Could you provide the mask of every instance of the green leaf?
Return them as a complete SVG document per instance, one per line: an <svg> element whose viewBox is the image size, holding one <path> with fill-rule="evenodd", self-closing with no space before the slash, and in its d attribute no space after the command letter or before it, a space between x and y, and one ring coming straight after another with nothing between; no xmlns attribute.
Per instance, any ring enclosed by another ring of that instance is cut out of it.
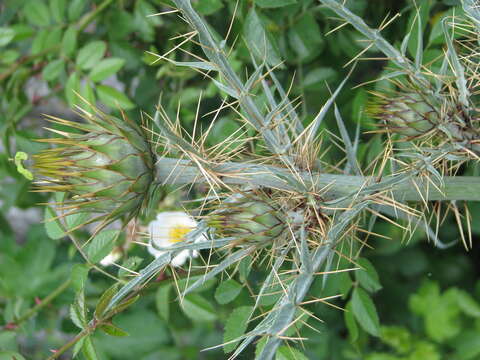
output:
<svg viewBox="0 0 480 360"><path fill-rule="evenodd" d="M233 279L229 279L220 283L215 292L215 297L216 301L220 304L226 304L232 301L241 293L242 287L238 282Z"/></svg>
<svg viewBox="0 0 480 360"><path fill-rule="evenodd" d="M202 0L204 1L200 1L193 3L194 8L201 14L206 16L214 13L223 8L223 5L221 0Z"/></svg>
<svg viewBox="0 0 480 360"><path fill-rule="evenodd" d="M75 345L72 352L72 359L75 359L81 350L83 346L85 339L85 337L84 337L80 339Z"/></svg>
<svg viewBox="0 0 480 360"><path fill-rule="evenodd" d="M170 293L172 288L172 284L165 284L167 285L160 286L157 290L155 299L157 311L161 318L167 322L169 321L170 307Z"/></svg>
<svg viewBox="0 0 480 360"><path fill-rule="evenodd" d="M91 241L87 249L87 254L90 261L94 263L97 263L110 253L113 249L115 245L115 241L121 232L117 230L105 230L98 233Z"/></svg>
<svg viewBox="0 0 480 360"><path fill-rule="evenodd" d="M357 341L359 337L359 331L355 318L353 314L352 304L350 300L345 309L346 310L344 313L344 318L345 324L348 330L349 336L349 340L353 343Z"/></svg>
<svg viewBox="0 0 480 360"><path fill-rule="evenodd" d="M260 61L266 60L267 64L274 66L279 64L281 60L277 46L274 39L271 34L266 32L262 22L254 8L252 7L249 12L245 21L243 32L249 48Z"/></svg>
<svg viewBox="0 0 480 360"><path fill-rule="evenodd" d="M70 317L72 321L78 328L83 329L88 326L86 318L86 309L83 289L78 292L73 303L70 307Z"/></svg>
<svg viewBox="0 0 480 360"><path fill-rule="evenodd" d="M49 206L45 206L44 213L44 223L47 235L52 239L56 240L61 238L65 236L65 234L58 220L51 220L57 216L57 215L54 210L50 207Z"/></svg>
<svg viewBox="0 0 480 360"><path fill-rule="evenodd" d="M102 324L100 327L100 329L110 336L118 337L122 337L129 336L129 334L127 332L120 328L116 326L111 323L107 323L109 324Z"/></svg>
<svg viewBox="0 0 480 360"><path fill-rule="evenodd" d="M353 313L355 317L364 330L370 334L374 336L379 336L379 320L377 312L374 304L370 297L366 291L358 287L354 289L351 300Z"/></svg>
<svg viewBox="0 0 480 360"><path fill-rule="evenodd" d="M62 72L63 68L64 70L65 65L64 61L62 59L58 59L51 62L46 66L43 68L42 72L42 76L46 81L50 81L54 80L59 77Z"/></svg>
<svg viewBox="0 0 480 360"><path fill-rule="evenodd" d="M80 49L77 55L76 62L77 66L84 70L94 68L92 67L96 66L103 57L106 51L106 43L103 41L92 41Z"/></svg>
<svg viewBox="0 0 480 360"><path fill-rule="evenodd" d="M68 10L68 18L70 22L72 22L78 20L84 9L86 4L86 0L72 0L70 3Z"/></svg>
<svg viewBox="0 0 480 360"><path fill-rule="evenodd" d="M90 72L89 76L91 80L95 82L99 82L118 72L123 66L125 62L125 59L115 58L107 58L109 59L104 59L99 62Z"/></svg>
<svg viewBox="0 0 480 360"><path fill-rule="evenodd" d="M118 284L115 284L112 286L103 293L98 302L96 306L94 314L95 318L100 319L101 319L110 301L113 297L118 291Z"/></svg>
<svg viewBox="0 0 480 360"><path fill-rule="evenodd" d="M73 107L76 102L77 104L79 99L77 94L79 93L80 87L80 83L78 74L76 72L72 72L74 73L71 73L66 83L65 88L65 96L70 107Z"/></svg>
<svg viewBox="0 0 480 360"><path fill-rule="evenodd" d="M255 0L255 4L262 8L274 8L283 7L289 5L296 4L298 0Z"/></svg>
<svg viewBox="0 0 480 360"><path fill-rule="evenodd" d="M469 294L465 291L461 290L457 290L456 294L456 298L458 305L463 312L467 315L472 316L470 317L480 318L480 306L478 302Z"/></svg>
<svg viewBox="0 0 480 360"><path fill-rule="evenodd" d="M82 351L82 352L86 359L87 360L97 360L98 358L95 349L93 345L92 339L89 335L87 338L86 336L83 344Z"/></svg>
<svg viewBox="0 0 480 360"><path fill-rule="evenodd" d="M66 5L66 0L50 0L49 3L50 7L50 11L54 20L58 23L62 23L64 19L65 15Z"/></svg>
<svg viewBox="0 0 480 360"><path fill-rule="evenodd" d="M368 260L364 258L360 258L357 262L361 269L355 271L355 276L357 280L362 287L369 292L375 292L381 289L382 287L379 281L379 277L373 265Z"/></svg>
<svg viewBox="0 0 480 360"><path fill-rule="evenodd" d="M275 358L275 360L308 360L308 358L299 350L290 346L282 346L278 348Z"/></svg>
<svg viewBox="0 0 480 360"><path fill-rule="evenodd" d="M313 14L307 12L302 16L288 32L289 43L298 56L298 60L303 61L308 61L321 52L324 45L322 34Z"/></svg>
<svg viewBox="0 0 480 360"><path fill-rule="evenodd" d="M412 336L408 330L402 327L398 326L381 326L380 336L382 341L392 347L400 354L405 354L411 351L412 347Z"/></svg>
<svg viewBox="0 0 480 360"><path fill-rule="evenodd" d="M187 317L194 321L204 322L209 322L214 321L217 317L217 313L212 304L208 302L205 298L198 294L188 294L183 300L182 304L182 309Z"/></svg>
<svg viewBox="0 0 480 360"><path fill-rule="evenodd" d="M61 43L63 53L67 56L69 56L73 54L76 48L77 44L77 31L75 26L71 24L67 29L63 35L62 44Z"/></svg>
<svg viewBox="0 0 480 360"><path fill-rule="evenodd" d="M3 46L4 46L11 42L15 35L15 31L13 29L6 27L0 27L0 47Z"/></svg>
<svg viewBox="0 0 480 360"><path fill-rule="evenodd" d="M244 334L248 326L247 322L252 311L253 307L249 306L243 306L237 308L232 311L225 324L223 340L225 344L223 347L225 353L231 352L235 349L238 344L238 340L237 342L228 343L229 342L236 339Z"/></svg>
<svg viewBox="0 0 480 360"><path fill-rule="evenodd" d="M88 277L89 268L87 265L83 264L75 264L72 268L71 272L71 276L72 286L73 288L77 293L83 290Z"/></svg>
<svg viewBox="0 0 480 360"><path fill-rule="evenodd" d="M104 104L113 108L117 108L119 107L126 110L133 109L135 106L127 96L123 93L109 86L103 85L98 85L96 88L98 97Z"/></svg>
<svg viewBox="0 0 480 360"><path fill-rule="evenodd" d="M31 0L26 3L23 9L23 13L24 13L26 17L28 22L33 25L41 27L47 27L50 23L50 11L47 5L43 1L39 0Z"/></svg>

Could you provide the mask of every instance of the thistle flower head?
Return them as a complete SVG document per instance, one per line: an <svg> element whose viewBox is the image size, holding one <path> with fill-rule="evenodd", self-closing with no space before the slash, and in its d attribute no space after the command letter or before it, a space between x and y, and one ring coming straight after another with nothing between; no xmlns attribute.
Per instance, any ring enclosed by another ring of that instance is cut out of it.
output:
<svg viewBox="0 0 480 360"><path fill-rule="evenodd" d="M283 233L286 228L286 223L280 211L265 198L259 196L243 195L231 202L224 202L219 210L210 216L208 221L208 225L215 229L216 234L221 237L233 237L238 239L237 243L265 243L272 242Z"/></svg>
<svg viewBox="0 0 480 360"><path fill-rule="evenodd" d="M63 137L38 140L56 146L33 156L34 170L44 178L37 186L37 191L46 192L67 192L67 198L63 206L72 213L81 212L95 213L100 214L88 222L101 221L101 227L121 217L125 217L127 221L136 216L146 203L149 188L154 179L154 162L150 147L141 128L133 122L125 118L123 120L96 111L95 115L87 112L82 115L89 122L83 124L51 117L49 121L68 127L68 131L51 130Z"/></svg>
<svg viewBox="0 0 480 360"><path fill-rule="evenodd" d="M414 92L402 92L393 97L385 97L377 94L374 100L369 105L367 110L372 117L383 121L390 130L398 133L404 136L411 137L418 137L427 133L435 127L440 121L440 115L431 102L428 101L426 97Z"/></svg>

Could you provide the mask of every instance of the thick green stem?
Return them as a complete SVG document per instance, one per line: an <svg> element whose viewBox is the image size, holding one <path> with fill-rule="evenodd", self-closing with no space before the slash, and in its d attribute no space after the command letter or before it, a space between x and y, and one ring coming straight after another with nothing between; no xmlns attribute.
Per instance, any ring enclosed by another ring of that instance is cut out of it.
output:
<svg viewBox="0 0 480 360"><path fill-rule="evenodd" d="M309 189L315 189L320 192L325 200L333 200L356 194L360 190L368 186L373 188L375 192L382 192L398 201L449 200L463 200L480 201L480 181L479 177L463 176L445 176L441 183L432 178L411 177L389 176L385 177L379 181L377 177L326 174L298 172L298 175ZM292 177L291 170L274 166L231 162L210 166L226 185L244 184L284 190L295 191L296 188L286 180ZM168 158L162 158L157 163L157 176L156 181L163 184L177 184L206 183L207 179L202 174L200 170L191 161Z"/></svg>

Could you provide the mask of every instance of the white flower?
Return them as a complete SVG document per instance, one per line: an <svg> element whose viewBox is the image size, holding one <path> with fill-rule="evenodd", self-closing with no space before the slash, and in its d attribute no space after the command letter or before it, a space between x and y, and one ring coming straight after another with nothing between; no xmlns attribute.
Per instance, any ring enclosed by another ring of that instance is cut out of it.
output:
<svg viewBox="0 0 480 360"><path fill-rule="evenodd" d="M157 215L157 218L148 225L148 230L150 235L150 239L148 247L148 251L157 258L166 251L156 249L153 245L159 248L164 248L172 246L180 242L185 240L185 237L188 233L196 228L197 222L190 216L184 212L178 211L173 212L162 212ZM171 264L177 267L183 265L189 257L198 257L198 251L194 250L182 250L179 254L172 259ZM204 235L200 235L193 242L207 241Z"/></svg>
<svg viewBox="0 0 480 360"><path fill-rule="evenodd" d="M119 260L122 254L121 250L118 248L114 248L109 254L100 261L100 264L105 267L111 265L117 261L118 260Z"/></svg>

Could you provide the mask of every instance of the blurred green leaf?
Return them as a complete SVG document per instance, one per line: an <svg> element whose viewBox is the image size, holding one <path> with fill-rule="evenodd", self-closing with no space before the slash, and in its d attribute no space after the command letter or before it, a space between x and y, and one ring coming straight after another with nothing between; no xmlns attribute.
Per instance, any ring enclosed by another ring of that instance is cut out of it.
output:
<svg viewBox="0 0 480 360"><path fill-rule="evenodd" d="M215 297L216 301L220 304L226 304L232 301L241 293L242 287L238 282L233 279L229 279L220 283L215 292Z"/></svg>
<svg viewBox="0 0 480 360"><path fill-rule="evenodd" d="M92 41L80 49L77 55L76 62L77 66L78 66L82 69L90 69L96 66L105 54L106 50L106 43L103 41Z"/></svg>
<svg viewBox="0 0 480 360"><path fill-rule="evenodd" d="M262 8L274 8L281 7L297 3L297 0L255 0L255 4Z"/></svg>
<svg viewBox="0 0 480 360"><path fill-rule="evenodd" d="M379 281L379 277L373 265L367 259L363 258L359 258L356 262L362 268L355 271L355 275L357 280L362 287L369 292L375 292L381 289L382 287Z"/></svg>
<svg viewBox="0 0 480 360"><path fill-rule="evenodd" d="M235 349L239 342L230 342L244 334L248 326L247 322L253 308L254 307L248 306L242 306L233 310L226 321L225 326L223 339L224 343L228 343L223 346L224 352L227 353L231 352Z"/></svg>
<svg viewBox="0 0 480 360"><path fill-rule="evenodd" d="M308 360L308 358L299 350L291 346L280 346L276 353L275 360Z"/></svg>
<svg viewBox="0 0 480 360"><path fill-rule="evenodd" d="M352 304L350 300L346 306L344 314L344 318L345 324L348 330L349 336L350 341L353 343L357 341L359 337L359 331L355 318L353 314Z"/></svg>
<svg viewBox="0 0 480 360"><path fill-rule="evenodd" d="M129 98L123 93L117 90L112 87L104 85L98 85L96 88L99 99L106 105L112 108L117 108L119 107L123 109L127 110L135 108L135 104L133 104Z"/></svg>
<svg viewBox="0 0 480 360"><path fill-rule="evenodd" d="M64 20L66 8L66 0L49 0L50 13L51 13L54 20L58 23L62 23Z"/></svg>
<svg viewBox="0 0 480 360"><path fill-rule="evenodd" d="M172 284L166 284L164 285L159 287L157 290L155 299L157 311L161 318L167 322L169 321L170 309L170 293L172 288Z"/></svg>
<svg viewBox="0 0 480 360"><path fill-rule="evenodd" d="M375 305L366 291L358 287L354 289L351 300L353 313L356 319L365 331L374 336L379 336L380 325L378 316Z"/></svg>
<svg viewBox="0 0 480 360"><path fill-rule="evenodd" d="M125 59L115 58L107 58L109 59L104 59L99 62L90 72L89 76L91 80L95 82L99 82L118 72L123 66L125 62Z"/></svg>
<svg viewBox="0 0 480 360"><path fill-rule="evenodd" d="M108 324L102 324L100 327L100 329L110 336L121 337L129 336L129 334L120 328L110 323Z"/></svg>
<svg viewBox="0 0 480 360"><path fill-rule="evenodd" d="M78 75L76 72L72 72L69 76L65 86L65 95L67 100L70 107L72 107L78 102L79 102L78 94L80 91L80 80Z"/></svg>
<svg viewBox="0 0 480 360"><path fill-rule="evenodd" d="M322 34L313 14L309 13L305 13L291 28L288 33L289 43L292 48L298 57L297 59L301 62L309 61L316 55L322 51L324 43Z"/></svg>
<svg viewBox="0 0 480 360"><path fill-rule="evenodd" d="M62 50L65 55L68 56L72 55L76 48L77 44L77 31L75 27L76 26L69 26L65 32L63 36L62 43Z"/></svg>
<svg viewBox="0 0 480 360"><path fill-rule="evenodd" d="M68 20L72 22L78 20L83 11L86 5L87 1L88 0L72 0L69 2L68 13Z"/></svg>
<svg viewBox="0 0 480 360"><path fill-rule="evenodd" d="M181 304L183 311L187 317L196 322L198 321L202 322L204 321L208 322L213 321L217 318L217 313L214 308L213 305L200 295L195 293L185 296Z"/></svg>
<svg viewBox="0 0 480 360"><path fill-rule="evenodd" d="M42 71L42 76L46 81L50 81L54 80L59 77L63 70L64 70L65 64L63 60L64 59L58 59L51 62L46 66L44 68Z"/></svg>
<svg viewBox="0 0 480 360"><path fill-rule="evenodd" d="M243 30L249 48L260 61L265 61L272 66L278 65L281 61L277 45L275 43L274 39L271 34L266 32L263 23L254 8L251 8L246 18Z"/></svg>
<svg viewBox="0 0 480 360"><path fill-rule="evenodd" d="M118 237L120 233L118 230L103 230L96 235L90 242L87 249L87 254L90 261L94 263L97 263L110 253L113 249L115 245L115 242Z"/></svg>
<svg viewBox="0 0 480 360"><path fill-rule="evenodd" d="M223 8L223 5L221 0L203 0L205 1L200 1L193 3L194 8L201 14L204 15L210 15L216 12L222 8Z"/></svg>
<svg viewBox="0 0 480 360"><path fill-rule="evenodd" d="M0 47L3 46L4 46L11 42L15 35L15 31L11 28L7 27L0 27Z"/></svg>
<svg viewBox="0 0 480 360"><path fill-rule="evenodd" d="M33 25L40 27L47 27L50 23L50 11L47 5L41 0L29 0L25 5L23 9L23 13L24 13L26 17L28 22Z"/></svg>

